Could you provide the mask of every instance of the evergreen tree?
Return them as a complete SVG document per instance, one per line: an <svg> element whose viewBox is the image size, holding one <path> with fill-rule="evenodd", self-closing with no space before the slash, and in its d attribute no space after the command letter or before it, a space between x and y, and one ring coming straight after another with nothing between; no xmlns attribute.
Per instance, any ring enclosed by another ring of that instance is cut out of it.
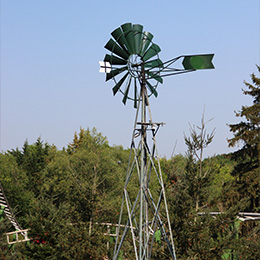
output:
<svg viewBox="0 0 260 260"><path fill-rule="evenodd" d="M244 82L248 89L243 91L243 94L251 96L253 99L253 105L249 106L242 106L241 111L236 112L236 116L244 119L241 122L236 124L229 124L230 130L234 135L234 137L228 140L229 146L233 147L238 144L242 143L242 148L235 152L232 157L236 160L237 164L233 172L233 176L235 176L236 180L233 184L237 191L236 197L238 201L248 196L250 203L246 210L251 211L256 211L260 206L260 167L259 163L260 159L260 78L256 77L254 73L251 76L252 83ZM260 71L260 67L257 66L259 73Z"/></svg>
<svg viewBox="0 0 260 260"><path fill-rule="evenodd" d="M27 139L25 142L21 151L17 148L12 150L8 153L14 156L19 167L22 170L26 173L28 180L28 184L27 188L33 192L37 197L40 192L40 188L42 184L41 171L47 166L48 162L48 158L49 152L52 148L57 149L54 147L52 147L47 143L44 144L40 137L39 137L35 143L29 146Z"/></svg>
<svg viewBox="0 0 260 260"><path fill-rule="evenodd" d="M213 173L213 169L209 159L205 160L203 156L204 151L212 141L214 137L214 130L208 134L206 130L206 123L203 115L200 127L190 127L190 137L185 136L185 142L188 149L186 155L186 167L175 173L175 177L171 178L173 181L168 192L169 203L171 211L170 211L175 242L178 259L221 259L227 245L225 243L232 235L228 229L222 232L221 227L223 223L228 223L227 216L219 216L213 219L208 213L200 215L199 212L206 212L210 211L209 206L210 188Z"/></svg>
<svg viewBox="0 0 260 260"><path fill-rule="evenodd" d="M234 137L228 140L229 146L233 147L240 142L242 142L243 146L241 150L239 155L243 154L244 156L248 155L255 160L254 167L259 165L259 155L260 149L259 145L260 137L260 78L257 78L254 73L251 76L252 84L245 82L244 83L248 88L248 90L243 90L243 94L251 96L254 100L253 101L253 105L249 106L242 106L241 111L236 112L236 116L246 119L237 124L229 124L230 131L234 133ZM260 71L260 67L257 66L259 73Z"/></svg>
<svg viewBox="0 0 260 260"><path fill-rule="evenodd" d="M206 207L203 204L207 203L208 190L207 189L209 186L209 182L212 174L212 170L210 167L206 168L203 165L203 157L204 149L208 147L208 145L212 142L215 133L215 129L209 134L207 134L206 127L206 123L204 120L204 114L203 114L200 127L190 127L190 137L185 136L185 142L189 150L186 153L187 157L186 174L186 178L189 179L190 193L194 199L196 212L201 207ZM199 130L199 132L196 131Z"/></svg>

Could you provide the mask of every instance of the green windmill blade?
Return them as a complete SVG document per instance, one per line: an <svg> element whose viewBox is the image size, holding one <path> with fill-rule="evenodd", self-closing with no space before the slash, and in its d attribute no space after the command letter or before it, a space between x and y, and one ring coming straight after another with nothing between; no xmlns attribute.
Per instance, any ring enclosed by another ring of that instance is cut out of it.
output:
<svg viewBox="0 0 260 260"><path fill-rule="evenodd" d="M119 46L118 45L113 39L110 39L105 46L105 48L112 52L113 53L118 55L118 56L127 60L129 56L129 54Z"/></svg>
<svg viewBox="0 0 260 260"><path fill-rule="evenodd" d="M112 70L110 71L112 72L107 73L106 76L106 81L107 81L113 78L122 72L126 70L127 70L127 66L124 67Z"/></svg>
<svg viewBox="0 0 260 260"><path fill-rule="evenodd" d="M160 47L156 44L153 43L145 53L143 56L143 60L146 61L155 56L161 51Z"/></svg>
<svg viewBox="0 0 260 260"><path fill-rule="evenodd" d="M123 32L120 26L119 28L115 29L111 34L115 40L121 47L124 50L129 54L127 48L128 50L128 44L126 40Z"/></svg>
<svg viewBox="0 0 260 260"><path fill-rule="evenodd" d="M122 102L123 102L125 105L127 100L130 87L132 78L130 76L129 81L126 88Z"/></svg>
<svg viewBox="0 0 260 260"><path fill-rule="evenodd" d="M160 59L156 59L154 60L148 61L144 64L145 68L163 68L163 64L161 60Z"/></svg>
<svg viewBox="0 0 260 260"><path fill-rule="evenodd" d="M127 64L127 60L124 60L117 57L113 55L106 54L105 59L104 57L104 61L108 62L112 65L125 65Z"/></svg>
<svg viewBox="0 0 260 260"><path fill-rule="evenodd" d="M142 45L142 40L141 42L142 36L143 26L138 24L134 24L133 26L134 36L135 48L135 52L136 54L140 54L141 53Z"/></svg>
<svg viewBox="0 0 260 260"><path fill-rule="evenodd" d="M142 44L141 57L144 54L151 43L153 38L153 35L149 32L147 32L145 31L142 36Z"/></svg>
<svg viewBox="0 0 260 260"><path fill-rule="evenodd" d="M118 91L126 79L129 73L126 73L121 79L113 88L113 94L115 95Z"/></svg>
<svg viewBox="0 0 260 260"><path fill-rule="evenodd" d="M121 27L123 31L127 44L128 52L131 54L135 53L135 48L134 35L133 28L131 23L125 23L127 24L123 24Z"/></svg>

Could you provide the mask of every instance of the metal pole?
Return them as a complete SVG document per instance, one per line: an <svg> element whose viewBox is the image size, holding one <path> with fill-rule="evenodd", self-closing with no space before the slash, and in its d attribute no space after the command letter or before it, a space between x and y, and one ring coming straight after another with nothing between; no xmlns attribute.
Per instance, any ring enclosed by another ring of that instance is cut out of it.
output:
<svg viewBox="0 0 260 260"><path fill-rule="evenodd" d="M140 209L139 230L139 259L142 259L143 251L143 245L145 241L145 237L143 237L143 229L144 221L143 223L144 217L143 219L144 214L146 214L144 211L144 192L143 194L144 188L143 190L144 186L145 164L145 151L144 147L145 143L145 131L144 124L143 124L146 120L145 94L145 75L146 74L142 73L141 84L142 108L141 113L141 124L142 122L141 129L141 159L140 157L141 163L140 186Z"/></svg>

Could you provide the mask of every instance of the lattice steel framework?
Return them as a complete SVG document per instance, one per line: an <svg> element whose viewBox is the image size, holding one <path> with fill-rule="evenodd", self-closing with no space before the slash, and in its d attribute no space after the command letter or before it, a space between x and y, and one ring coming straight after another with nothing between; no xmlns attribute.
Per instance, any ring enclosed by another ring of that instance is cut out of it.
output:
<svg viewBox="0 0 260 260"><path fill-rule="evenodd" d="M122 101L125 105L128 99L133 101L136 109L136 114L130 149L130 153L123 194L113 258L116 260L123 251L128 259L131 252L135 257L135 259L149 259L153 257L153 247L158 237L158 233L162 243L160 247L167 247L168 251L169 257L176 260L176 257L168 208L166 199L165 186L162 175L155 137L160 127L164 123L155 123L152 118L149 102L150 95L158 96L157 87L159 83L163 83L163 77L173 75L194 71L198 69L207 69L214 68L212 62L213 54L191 55L183 55L170 60L166 62L162 62L159 58L160 47L156 44L152 42L153 36L150 32L143 31L143 25L127 23L114 30L111 34L113 36L104 47L112 53L106 55L104 59L100 64L101 68L100 71L105 72L107 81L113 79L115 84L112 90L114 95L120 92L124 95ZM177 69L171 67L173 63L182 58L183 69ZM126 248L129 252L125 252Z"/></svg>

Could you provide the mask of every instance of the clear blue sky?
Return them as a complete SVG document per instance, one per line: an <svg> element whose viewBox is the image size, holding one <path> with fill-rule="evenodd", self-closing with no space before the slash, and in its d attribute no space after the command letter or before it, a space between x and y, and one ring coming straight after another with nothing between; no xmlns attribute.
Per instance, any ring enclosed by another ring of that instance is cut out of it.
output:
<svg viewBox="0 0 260 260"><path fill-rule="evenodd" d="M26 139L32 144L40 135L43 140L60 148L65 147L72 140L75 131L79 131L80 127L87 128L95 127L107 137L110 145L122 145L126 148L130 143L135 111L132 104L125 106L121 103L122 96L118 95L114 97L112 93L113 82L105 82L105 75L100 73L98 61L102 60L107 52L104 47L114 29L126 22L143 24L145 30L155 35L153 41L161 47L160 58L165 61L183 54L215 53L214 64L217 69L201 71L165 78L164 83L158 87L158 98L151 97L151 107L154 121L167 123L157 134L158 149L161 156L171 156L175 142L177 142L175 154L184 153L186 149L183 138L183 133L189 134L189 124L199 126L204 106L206 111L206 119L214 118L207 126L209 132L216 126L216 136L205 155L209 156L234 151L227 147L226 139L232 137L227 124L236 123L239 119L235 117L234 111L240 109L242 105L252 105L252 100L242 94L243 80L250 82L250 74L254 72L259 76L255 64L260 64L260 5L258 0L182 1L167 0L161 1L134 0L130 1L44 0L1 0L1 136L0 150L4 151L22 146Z"/></svg>

